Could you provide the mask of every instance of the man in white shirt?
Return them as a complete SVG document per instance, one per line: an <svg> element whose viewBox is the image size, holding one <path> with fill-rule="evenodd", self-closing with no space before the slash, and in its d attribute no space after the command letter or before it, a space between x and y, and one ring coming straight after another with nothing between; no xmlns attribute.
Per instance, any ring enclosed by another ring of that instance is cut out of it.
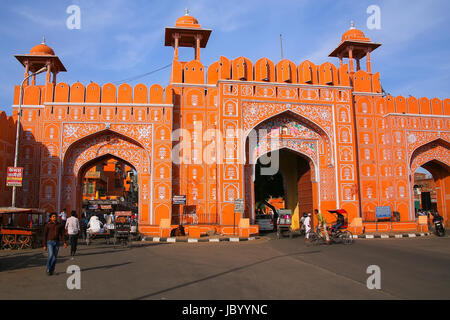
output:
<svg viewBox="0 0 450 320"><path fill-rule="evenodd" d="M91 217L88 224L88 229L87 231L91 233L97 233L102 232L102 224L98 217L94 215L94 216Z"/></svg>
<svg viewBox="0 0 450 320"><path fill-rule="evenodd" d="M59 214L60 222L65 228L65 226L67 218L67 214L66 209L65 207L62 212Z"/></svg>
<svg viewBox="0 0 450 320"><path fill-rule="evenodd" d="M65 229L67 232L69 236L71 248L71 256L74 257L77 249L78 236L80 229L79 219L76 216L76 211L72 210L71 213L71 217L68 218L65 225Z"/></svg>
<svg viewBox="0 0 450 320"><path fill-rule="evenodd" d="M305 228L305 241L308 242L309 242L309 238L311 227L311 214L308 214L306 218L304 219L303 224Z"/></svg>

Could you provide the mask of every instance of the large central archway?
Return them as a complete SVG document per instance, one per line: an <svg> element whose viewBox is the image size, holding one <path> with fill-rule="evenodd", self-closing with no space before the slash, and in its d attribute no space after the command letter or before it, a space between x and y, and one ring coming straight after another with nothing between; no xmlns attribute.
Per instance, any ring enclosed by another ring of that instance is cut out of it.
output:
<svg viewBox="0 0 450 320"><path fill-rule="evenodd" d="M60 192L60 207L70 210L76 210L79 215L81 212L81 178L89 165L104 158L111 157L120 159L129 164L137 171L140 194L138 210L139 214L139 223L148 224L152 221L152 192L150 158L148 153L137 141L113 131L105 130L89 136L74 143L68 149L64 158L62 177L62 186Z"/></svg>

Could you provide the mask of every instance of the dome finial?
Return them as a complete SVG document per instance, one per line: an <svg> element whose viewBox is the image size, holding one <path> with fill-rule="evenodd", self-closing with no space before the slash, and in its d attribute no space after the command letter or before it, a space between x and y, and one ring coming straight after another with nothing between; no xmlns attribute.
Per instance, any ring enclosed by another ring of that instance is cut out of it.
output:
<svg viewBox="0 0 450 320"><path fill-rule="evenodd" d="M185 15L188 16L189 14L189 9L187 8L185 8Z"/></svg>
<svg viewBox="0 0 450 320"><path fill-rule="evenodd" d="M354 20L351 20L351 25L350 29L355 29L355 24Z"/></svg>
<svg viewBox="0 0 450 320"><path fill-rule="evenodd" d="M45 41L45 36L43 36L42 41L41 45L42 44L46 44Z"/></svg>

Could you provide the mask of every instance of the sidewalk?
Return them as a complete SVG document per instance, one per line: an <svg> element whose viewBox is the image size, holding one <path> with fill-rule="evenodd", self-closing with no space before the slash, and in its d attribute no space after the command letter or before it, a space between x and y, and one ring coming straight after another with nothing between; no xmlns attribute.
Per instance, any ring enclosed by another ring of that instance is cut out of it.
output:
<svg viewBox="0 0 450 320"><path fill-rule="evenodd" d="M432 235L432 233L430 232L421 232L423 233L415 232L395 232L389 231L391 232L373 232L360 235L354 235L354 238L363 239L373 239L400 238L408 238L423 237Z"/></svg>
<svg viewBox="0 0 450 320"><path fill-rule="evenodd" d="M260 236L242 237L237 236L239 235L231 236L213 235L211 236L203 236L200 238L189 238L188 236L166 237L161 237L143 236L141 241L158 242L177 243L175 242L194 243L204 243L208 242L212 243L225 242L237 242L250 241L260 239Z"/></svg>

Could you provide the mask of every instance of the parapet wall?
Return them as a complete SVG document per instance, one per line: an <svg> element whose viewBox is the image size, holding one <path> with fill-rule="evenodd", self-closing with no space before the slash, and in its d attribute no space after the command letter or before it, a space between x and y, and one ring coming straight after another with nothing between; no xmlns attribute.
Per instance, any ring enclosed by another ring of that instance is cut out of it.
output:
<svg viewBox="0 0 450 320"><path fill-rule="evenodd" d="M286 59L279 61L276 65L270 60L266 58L261 58L253 64L249 59L242 57L230 60L225 57L221 56L219 61L213 63L206 69L200 61L180 62L175 60L173 63L172 76L172 82L176 83L215 84L220 80L257 81L265 82L319 85L330 86L354 86L356 91L381 93L380 77L379 73L373 74L369 74L361 70L351 75L349 73L349 67L347 63L338 68L330 62L326 62L320 65L316 65L309 61L305 61L297 66L291 61Z"/></svg>
<svg viewBox="0 0 450 320"><path fill-rule="evenodd" d="M122 84L117 87L114 84L108 83L101 86L96 83L91 83L86 87L82 84L78 82L71 85L62 82L55 85L49 83L45 86L28 86L24 88L24 92L23 105L43 105L47 102L57 102L62 103L66 102L73 103L114 103L155 104L173 104L173 95L171 86L164 88L157 84L153 85L149 88L143 84L138 84L133 87L128 84ZM20 86L15 86L14 105L19 105L19 98Z"/></svg>

